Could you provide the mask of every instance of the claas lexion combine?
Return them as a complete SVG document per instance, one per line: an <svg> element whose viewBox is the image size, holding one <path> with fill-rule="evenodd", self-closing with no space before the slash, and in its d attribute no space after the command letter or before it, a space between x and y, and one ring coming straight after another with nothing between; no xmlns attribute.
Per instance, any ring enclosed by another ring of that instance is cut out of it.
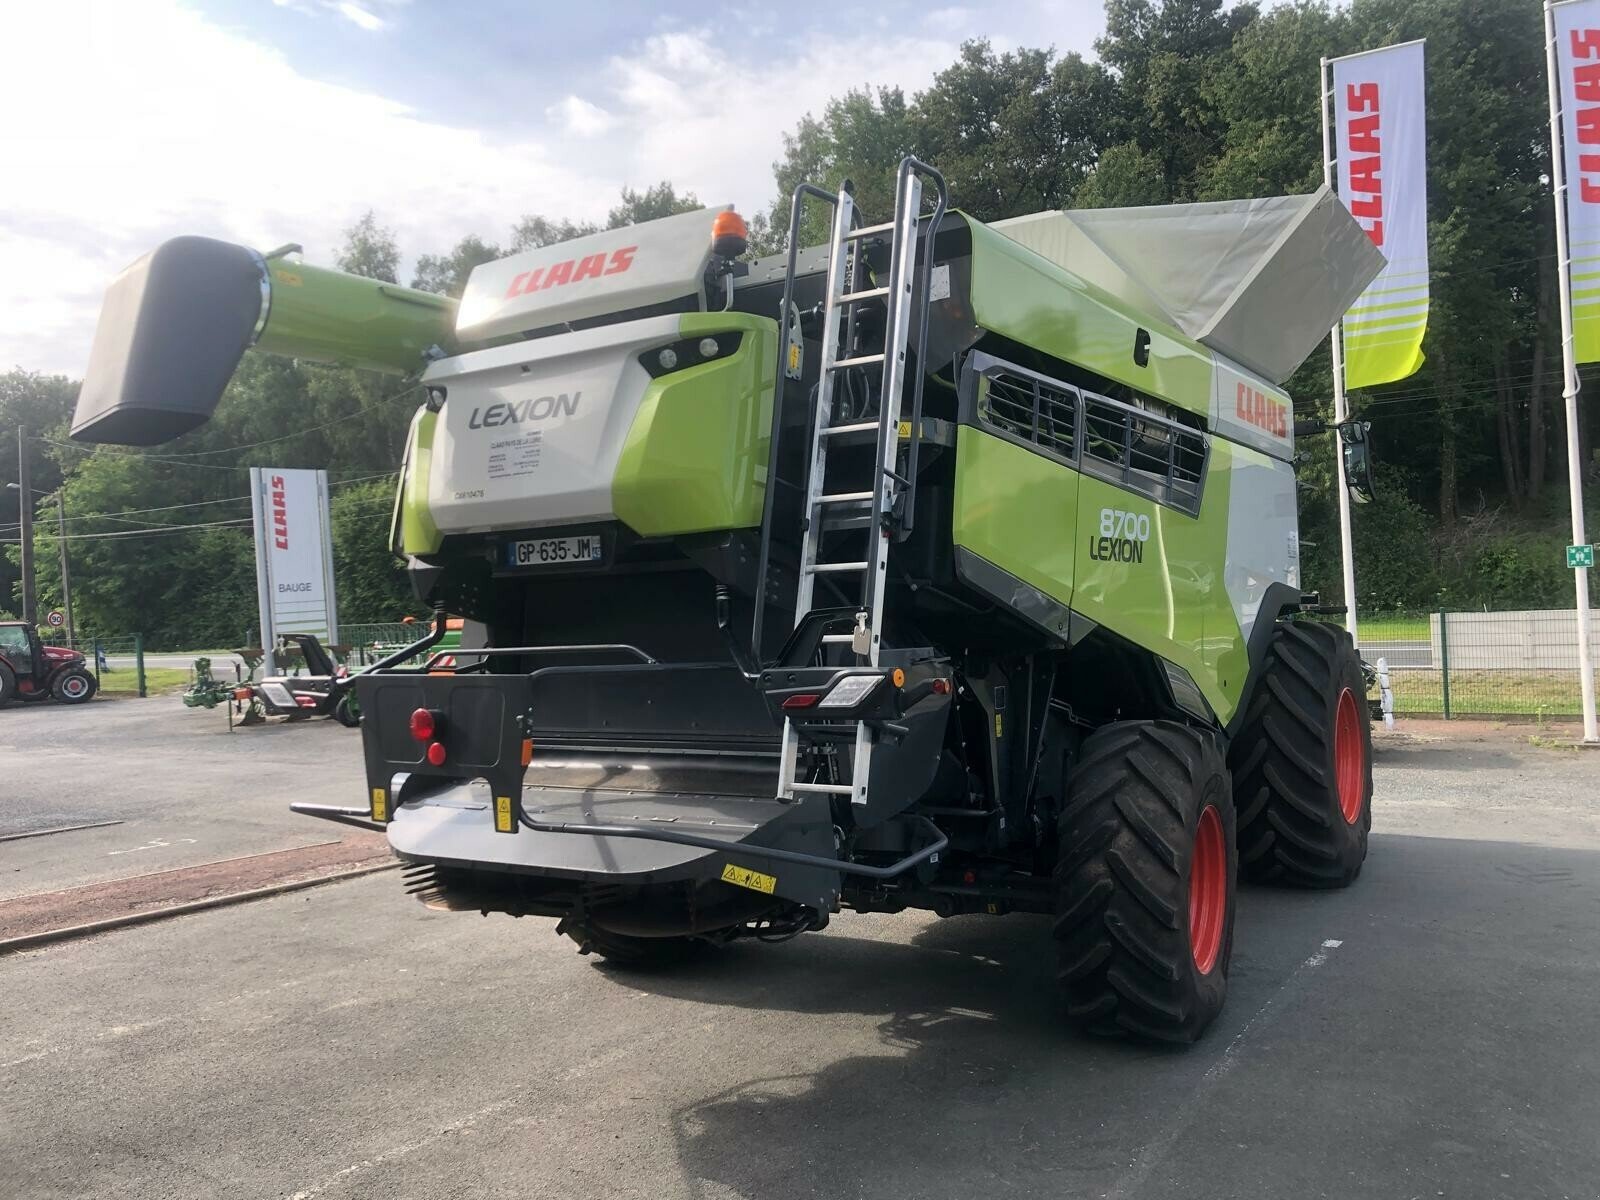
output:
<svg viewBox="0 0 1600 1200"><path fill-rule="evenodd" d="M1086 1027L1185 1042L1221 1009L1231 953L1236 877L1339 888L1360 872L1370 823L1370 731L1360 659L1343 631L1302 618L1292 404L1280 386L1381 267L1382 257L1331 194L1143 209L1051 212L986 225L949 207L938 171L907 158L887 221L863 215L850 190L797 189L786 253L747 262L744 223L730 208L696 210L479 265L456 302L202 237L171 240L130 267L108 290L73 428L82 441L155 445L206 421L246 349L418 376L418 391L391 529L420 599L481 629L476 648L442 671L431 637L355 679L369 789L364 807L296 806L314 815L381 826L423 898L438 907L550 917L583 949L621 964L663 964L745 936L774 941L825 927L833 913L1050 914L1067 1014ZM812 249L798 245L811 213L827 216L832 235Z"/></svg>

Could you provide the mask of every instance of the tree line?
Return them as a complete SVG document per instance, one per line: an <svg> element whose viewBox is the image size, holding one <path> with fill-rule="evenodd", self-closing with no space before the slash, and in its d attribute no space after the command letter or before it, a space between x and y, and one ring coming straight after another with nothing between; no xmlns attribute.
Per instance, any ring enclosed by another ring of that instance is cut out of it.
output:
<svg viewBox="0 0 1600 1200"><path fill-rule="evenodd" d="M785 135L770 209L751 215L753 251L777 251L789 225L788 196L801 180L835 186L848 177L869 214L891 210L895 166L909 152L941 167L956 205L983 221L1059 207L1103 207L1251 197L1310 191L1322 184L1319 59L1416 38L1427 38L1428 172L1433 296L1423 370L1406 381L1352 395L1352 408L1374 424L1380 501L1356 511L1358 602L1373 611L1570 604L1570 575L1564 568L1566 484L1541 19L1537 0L1306 0L1268 10L1213 0L1109 0L1095 58L973 41L921 91L865 86L836 97ZM26 424L34 488L64 487L79 625L108 632L141 629L155 644L236 644L255 621L246 466L326 466L332 476L336 572L343 620L391 620L416 607L386 547L396 468L416 395L409 385L363 373L248 355L210 425L155 451L76 447L65 436L76 383L17 370L0 377L0 431ZM409 284L457 296L474 265L594 231L600 224L529 214L500 237L469 235L447 253L418 257ZM1340 598L1330 438L1303 442L1302 532L1306 585ZM336 265L356 273L400 283L401 247L371 211L350 227ZM700 206L665 181L644 190L625 189L603 227L616 227ZM1288 383L1299 416L1328 415L1331 380L1326 344ZM43 607L58 598L54 521L41 521L36 561ZM1600 491L1593 439L1596 404L1583 400L1581 424L1591 495ZM0 564L0 607L16 608L15 545ZM16 477L11 453L0 447L0 483ZM15 540L15 517L0 507L0 538Z"/></svg>

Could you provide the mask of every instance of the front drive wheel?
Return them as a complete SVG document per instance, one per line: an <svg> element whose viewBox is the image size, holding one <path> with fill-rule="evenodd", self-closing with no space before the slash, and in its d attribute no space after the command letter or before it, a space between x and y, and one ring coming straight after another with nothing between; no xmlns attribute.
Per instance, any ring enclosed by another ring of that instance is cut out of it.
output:
<svg viewBox="0 0 1600 1200"><path fill-rule="evenodd" d="M345 692L336 703L332 713L333 718L340 724L347 728L355 728L359 726L361 720L359 708L355 699L353 692Z"/></svg>
<svg viewBox="0 0 1600 1200"><path fill-rule="evenodd" d="M1162 1041L1192 1043L1221 1011L1225 997L1234 923L1235 819L1228 773L1216 736L1174 722L1138 721L1105 725L1084 742L1068 786L1068 803L1060 819L1054 932L1059 954L1059 974L1069 1018L1094 1033L1125 1033Z"/></svg>
<svg viewBox="0 0 1600 1200"><path fill-rule="evenodd" d="M1245 879L1309 888L1338 888L1350 885L1363 869L1371 821L1371 729L1360 658L1345 630L1314 622L1284 622L1277 627L1242 726L1230 749L1239 815L1239 854Z"/></svg>
<svg viewBox="0 0 1600 1200"><path fill-rule="evenodd" d="M57 676L51 685L51 693L57 701L69 704L82 703L92 698L97 688L97 683L93 675L81 668L70 668Z"/></svg>

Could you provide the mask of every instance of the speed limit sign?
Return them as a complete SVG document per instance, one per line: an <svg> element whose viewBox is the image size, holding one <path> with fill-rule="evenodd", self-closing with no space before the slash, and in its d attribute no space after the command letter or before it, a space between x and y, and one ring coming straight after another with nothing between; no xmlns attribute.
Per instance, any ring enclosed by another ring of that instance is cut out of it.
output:
<svg viewBox="0 0 1600 1200"><path fill-rule="evenodd" d="M52 628L61 628L65 623L65 617L63 612L59 610L51 610L46 617L46 624Z"/></svg>

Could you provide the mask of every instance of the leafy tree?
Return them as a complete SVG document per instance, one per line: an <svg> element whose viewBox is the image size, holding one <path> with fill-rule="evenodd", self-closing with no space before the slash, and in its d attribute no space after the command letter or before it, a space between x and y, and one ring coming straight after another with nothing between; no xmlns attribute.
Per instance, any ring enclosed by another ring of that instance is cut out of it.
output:
<svg viewBox="0 0 1600 1200"><path fill-rule="evenodd" d="M413 288L444 294L457 298L461 296L473 268L504 256L505 252L495 244L486 242L474 235L466 235L448 255L423 255L419 257L411 284Z"/></svg>
<svg viewBox="0 0 1600 1200"><path fill-rule="evenodd" d="M338 268L345 272L377 279L392 283L398 282L399 250L392 230L378 225L374 212L369 209L358 221L346 230L344 246L336 261Z"/></svg>
<svg viewBox="0 0 1600 1200"><path fill-rule="evenodd" d="M426 611L415 599L401 565L389 548L389 526L395 498L396 476L354 483L337 489L332 498L330 516L337 595L342 620L391 621Z"/></svg>
<svg viewBox="0 0 1600 1200"><path fill-rule="evenodd" d="M609 230L685 212L694 211L704 207L693 193L677 194L671 182L664 180L642 191L626 187L622 189L620 203L609 211L606 226Z"/></svg>

